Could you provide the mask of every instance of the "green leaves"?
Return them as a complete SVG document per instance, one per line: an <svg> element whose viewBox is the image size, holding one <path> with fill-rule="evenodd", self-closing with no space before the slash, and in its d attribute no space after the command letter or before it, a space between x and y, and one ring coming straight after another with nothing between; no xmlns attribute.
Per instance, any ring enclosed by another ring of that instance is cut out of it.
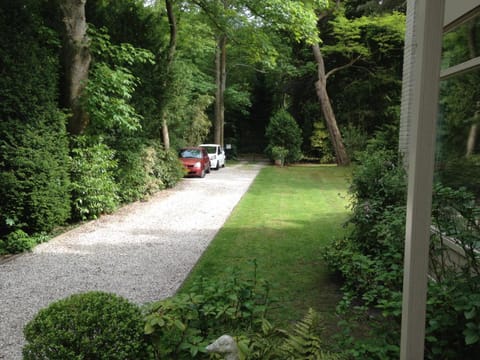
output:
<svg viewBox="0 0 480 360"><path fill-rule="evenodd" d="M138 77L134 76L129 68L136 64L147 63L153 64L153 54L147 50L136 48L130 44L115 45L110 42L110 38L104 29L98 31L91 26L88 33L91 38L91 51L94 55L94 59L86 89L86 93L82 99L91 119L90 133L102 134L106 131L109 132L117 128L130 132L140 130L140 122L142 118L131 103L132 96L140 80Z"/></svg>
<svg viewBox="0 0 480 360"><path fill-rule="evenodd" d="M150 338L160 358L189 359L204 351L207 344L223 333L230 332L242 333L256 330L266 311L268 288L263 286L263 282L256 279L241 279L238 273L233 272L225 279L212 279L202 278L195 282L190 289L171 298L148 305L145 310L145 332Z"/></svg>

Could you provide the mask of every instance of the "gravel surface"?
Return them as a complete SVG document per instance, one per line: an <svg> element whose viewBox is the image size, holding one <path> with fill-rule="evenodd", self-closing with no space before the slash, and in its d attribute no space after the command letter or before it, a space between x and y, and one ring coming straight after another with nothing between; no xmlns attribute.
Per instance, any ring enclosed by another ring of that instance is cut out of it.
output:
<svg viewBox="0 0 480 360"><path fill-rule="evenodd" d="M138 202L124 207L114 214L106 216L76 228L36 247L33 252L16 257L0 264L0 359L16 360L21 358L21 349L23 345L23 327L39 310L54 301L75 293L96 290L116 293L136 303L141 304L165 298L174 294L198 259L248 188L260 169L262 165L234 165L212 172L202 179L184 179L173 189L160 192L147 202Z"/></svg>

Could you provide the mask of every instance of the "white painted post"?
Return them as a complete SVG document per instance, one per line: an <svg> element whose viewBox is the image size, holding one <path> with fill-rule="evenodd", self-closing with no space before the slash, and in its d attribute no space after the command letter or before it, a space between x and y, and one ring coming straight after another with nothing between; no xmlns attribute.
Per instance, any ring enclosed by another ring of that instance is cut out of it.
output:
<svg viewBox="0 0 480 360"><path fill-rule="evenodd" d="M435 145L435 132L438 103L442 34L445 0L409 0L406 6L415 6L416 39L414 71L413 100L411 111L410 130L407 213L402 314L401 355L400 360L423 360L424 350L426 302L429 240L431 217L431 206Z"/></svg>

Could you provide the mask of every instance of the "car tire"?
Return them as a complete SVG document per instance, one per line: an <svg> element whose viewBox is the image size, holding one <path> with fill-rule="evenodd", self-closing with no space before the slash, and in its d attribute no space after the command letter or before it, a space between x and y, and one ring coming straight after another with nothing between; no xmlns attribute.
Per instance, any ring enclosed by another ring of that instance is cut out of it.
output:
<svg viewBox="0 0 480 360"><path fill-rule="evenodd" d="M216 165L215 170L219 170L220 166L220 163L218 159Z"/></svg>
<svg viewBox="0 0 480 360"><path fill-rule="evenodd" d="M207 170L206 168L206 173L209 174L211 170L210 165Z"/></svg>
<svg viewBox="0 0 480 360"><path fill-rule="evenodd" d="M200 176L202 178L204 178L206 173L205 169L206 168L202 169Z"/></svg>

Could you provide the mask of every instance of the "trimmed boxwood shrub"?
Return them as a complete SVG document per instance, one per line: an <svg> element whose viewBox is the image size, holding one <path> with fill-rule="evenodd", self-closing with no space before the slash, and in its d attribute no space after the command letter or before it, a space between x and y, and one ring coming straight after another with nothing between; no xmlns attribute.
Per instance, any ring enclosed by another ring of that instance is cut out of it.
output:
<svg viewBox="0 0 480 360"><path fill-rule="evenodd" d="M47 359L51 360L102 359L108 360L149 359L148 348L143 336L144 323L140 308L136 305L117 295L96 291L86 293L75 294L65 299L60 300L43 309L25 326L24 333L27 344L23 348L24 360Z"/></svg>

